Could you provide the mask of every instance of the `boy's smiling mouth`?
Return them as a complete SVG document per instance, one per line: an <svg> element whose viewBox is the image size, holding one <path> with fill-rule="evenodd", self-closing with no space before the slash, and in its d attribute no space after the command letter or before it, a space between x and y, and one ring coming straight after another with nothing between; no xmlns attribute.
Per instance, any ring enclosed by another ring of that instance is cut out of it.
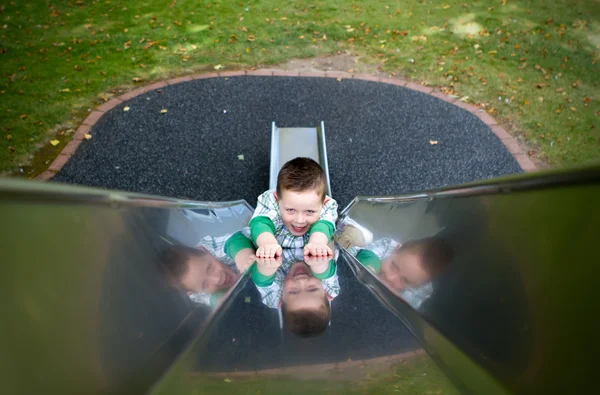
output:
<svg viewBox="0 0 600 395"><path fill-rule="evenodd" d="M295 224L290 224L291 227L294 232L299 233L303 233L305 232L308 225L301 226L301 227L293 225Z"/></svg>
<svg viewBox="0 0 600 395"><path fill-rule="evenodd" d="M301 265L296 268L295 269L292 275L294 277L296 277L301 275L308 276L309 273L308 272L306 268Z"/></svg>

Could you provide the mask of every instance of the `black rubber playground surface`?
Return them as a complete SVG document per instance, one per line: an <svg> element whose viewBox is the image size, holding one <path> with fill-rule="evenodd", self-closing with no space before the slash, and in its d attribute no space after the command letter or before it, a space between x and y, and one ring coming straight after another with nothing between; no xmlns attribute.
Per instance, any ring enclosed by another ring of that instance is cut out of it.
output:
<svg viewBox="0 0 600 395"><path fill-rule="evenodd" d="M279 127L316 126L322 119L325 123L331 182L333 196L342 207L357 195L390 195L457 184L520 172L520 167L504 146L486 125L470 113L434 97L397 86L366 81L327 78L243 76L197 80L169 86L138 96L107 112L91 129L92 139L83 143L62 170L54 177L54 181L205 201L220 201L244 199L255 206L257 196L268 188L271 122L275 121ZM439 142L433 146L430 140Z"/></svg>

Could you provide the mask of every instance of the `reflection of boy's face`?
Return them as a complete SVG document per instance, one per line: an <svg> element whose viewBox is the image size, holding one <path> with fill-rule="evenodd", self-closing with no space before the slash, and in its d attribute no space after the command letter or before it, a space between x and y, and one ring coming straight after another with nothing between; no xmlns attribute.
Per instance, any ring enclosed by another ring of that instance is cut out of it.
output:
<svg viewBox="0 0 600 395"><path fill-rule="evenodd" d="M277 196L282 221L286 228L295 236L302 236L309 230L310 226L318 220L323 206L323 200L319 194L314 190L301 192L286 190L282 191L281 196Z"/></svg>
<svg viewBox="0 0 600 395"><path fill-rule="evenodd" d="M298 262L292 265L283 282L283 292L282 299L286 306L287 311L308 310L320 310L324 308L325 294L322 284L320 280L312 276L309 266L303 262Z"/></svg>
<svg viewBox="0 0 600 395"><path fill-rule="evenodd" d="M187 266L187 270L180 280L180 284L185 290L189 292L206 293L211 294L219 290L228 289L234 284L239 276L229 267L209 254L200 257L196 256L188 257Z"/></svg>
<svg viewBox="0 0 600 395"><path fill-rule="evenodd" d="M380 275L381 279L396 290L420 286L431 279L430 275L423 267L421 254L413 251L400 251L396 252L386 259L382 260Z"/></svg>

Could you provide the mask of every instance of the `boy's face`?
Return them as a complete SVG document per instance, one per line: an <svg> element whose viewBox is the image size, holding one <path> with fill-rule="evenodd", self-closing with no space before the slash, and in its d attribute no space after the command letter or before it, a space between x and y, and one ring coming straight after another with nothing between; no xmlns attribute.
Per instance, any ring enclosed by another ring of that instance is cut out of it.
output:
<svg viewBox="0 0 600 395"><path fill-rule="evenodd" d="M308 232L310 226L318 220L323 206L323 200L319 194L315 191L309 191L299 192L284 190L277 198L281 216L283 223L290 232L295 236L301 236Z"/></svg>
<svg viewBox="0 0 600 395"><path fill-rule="evenodd" d="M298 262L292 265L283 282L283 291L282 300L286 305L288 311L307 310L319 310L324 308L325 292L320 280L312 276L309 266L303 262Z"/></svg>
<svg viewBox="0 0 600 395"><path fill-rule="evenodd" d="M405 251L399 250L393 254L388 258L383 260L381 266L380 278L394 289L398 290L408 288L417 287L431 280L431 275L423 268L421 255L413 251Z"/></svg>
<svg viewBox="0 0 600 395"><path fill-rule="evenodd" d="M217 291L230 288L237 280L239 276L232 269L209 254L199 257L193 256L188 259L187 264L187 271L180 280L181 287L189 293L194 292L211 294Z"/></svg>

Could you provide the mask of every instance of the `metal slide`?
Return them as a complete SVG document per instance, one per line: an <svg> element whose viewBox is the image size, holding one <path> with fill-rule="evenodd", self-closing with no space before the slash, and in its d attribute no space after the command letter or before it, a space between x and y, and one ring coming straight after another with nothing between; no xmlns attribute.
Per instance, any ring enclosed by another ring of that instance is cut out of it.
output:
<svg viewBox="0 0 600 395"><path fill-rule="evenodd" d="M269 189L275 189L277 185L277 176L282 166L288 161L297 157L307 157L312 159L321 165L325 172L327 180L327 187L326 194L332 196L330 184L325 132L324 122L322 120L320 124L317 128L306 127L286 128L281 128L277 127L275 122L272 123L271 154Z"/></svg>
<svg viewBox="0 0 600 395"><path fill-rule="evenodd" d="M285 330L282 340L277 309L267 306L247 274L235 274L234 282L221 289L219 300L198 298L194 304L184 291L168 286L160 269L161 253L173 243L216 250L223 240L246 225L253 211L245 201L204 203L64 185L0 179L1 256L0 295L2 310L0 367L3 394L189 394L370 393L516 394L581 393L595 386L597 270L600 254L597 247L600 224L600 166L574 170L522 175L402 196L357 198L342 212L337 236L342 236L352 221L372 231L374 239L370 249L415 243L426 252L428 264L438 267L424 288L399 287L390 260L381 263L381 271L366 269L355 249L336 249L339 294L331 301L332 323L320 337L300 338Z"/></svg>

